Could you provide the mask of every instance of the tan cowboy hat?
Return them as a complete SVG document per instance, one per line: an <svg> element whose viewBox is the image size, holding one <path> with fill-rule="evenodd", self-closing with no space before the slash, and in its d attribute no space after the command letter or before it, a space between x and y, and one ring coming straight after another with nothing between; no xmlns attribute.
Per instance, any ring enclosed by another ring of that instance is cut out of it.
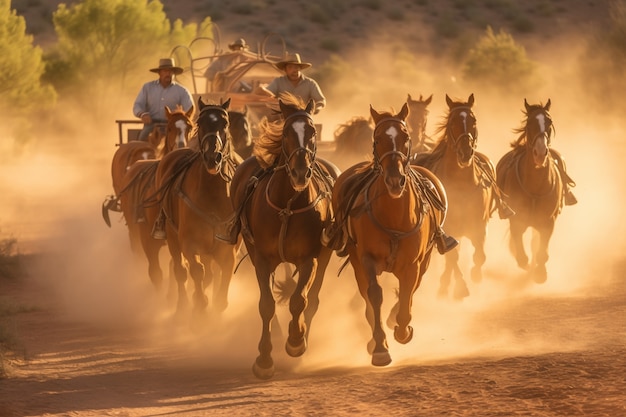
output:
<svg viewBox="0 0 626 417"><path fill-rule="evenodd" d="M239 47L244 49L248 49L250 47L249 46L243 38L240 38L228 45L229 49L233 50L237 47Z"/></svg>
<svg viewBox="0 0 626 417"><path fill-rule="evenodd" d="M286 65L290 64L299 65L301 69L305 69L311 67L312 63L302 62L300 55L297 53L294 54L290 54L286 56L283 60L276 63L276 67L280 70L285 70Z"/></svg>
<svg viewBox="0 0 626 417"><path fill-rule="evenodd" d="M183 68L175 66L175 63L173 58L162 58L159 62L159 67L150 69L151 73L152 72L158 73L160 70L165 69L169 69L173 71L176 76L184 72Z"/></svg>

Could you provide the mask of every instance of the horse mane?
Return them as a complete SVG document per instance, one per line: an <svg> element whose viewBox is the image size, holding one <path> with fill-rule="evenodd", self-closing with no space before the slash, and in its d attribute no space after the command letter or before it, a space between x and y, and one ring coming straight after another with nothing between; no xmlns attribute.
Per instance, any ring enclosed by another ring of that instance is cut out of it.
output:
<svg viewBox="0 0 626 417"><path fill-rule="evenodd" d="M259 124L260 133L258 138L254 141L253 154L259 163L263 168L267 168L273 165L281 154L282 148L283 131L284 125L284 117L280 117L278 120L270 121L264 117ZM285 106L289 107L297 111L305 110L306 105L301 98L289 93L281 93L279 98Z"/></svg>

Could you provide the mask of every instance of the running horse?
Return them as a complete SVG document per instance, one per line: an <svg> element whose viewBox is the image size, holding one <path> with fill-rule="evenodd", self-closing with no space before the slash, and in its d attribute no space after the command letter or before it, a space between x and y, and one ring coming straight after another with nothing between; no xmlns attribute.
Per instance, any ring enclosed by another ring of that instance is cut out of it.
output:
<svg viewBox="0 0 626 417"><path fill-rule="evenodd" d="M158 209L155 204L145 203L155 192L155 174L160 158L147 159L137 161L130 166L121 180L118 198L128 228L132 251L138 255L145 255L148 262L148 273L151 281L156 288L160 289L163 279L163 273L159 261L159 253L164 243L162 240L154 240L151 235L152 226L158 214ZM193 106L187 113L180 107L173 111L166 107L167 122L165 132L165 144L162 151L164 157L174 150L186 147L192 137L194 129L193 117L194 111Z"/></svg>
<svg viewBox="0 0 626 417"><path fill-rule="evenodd" d="M446 231L457 238L466 237L471 241L474 249L471 275L473 282L480 282L482 278L482 268L486 260L485 245L488 221L495 210L496 197L499 192L495 183L495 170L492 162L486 155L477 151L478 137L476 119L472 109L475 95L471 94L467 101L454 101L446 94L448 111L436 132L440 136L433 151L415 155L414 162L432 171L443 183L448 196L449 208L446 220ZM469 290L463 278L463 274L459 266L459 247L445 254L445 268L440 278L439 297L448 296L448 290L453 274L456 283L453 295L454 299L461 299L469 295Z"/></svg>
<svg viewBox="0 0 626 417"><path fill-rule="evenodd" d="M418 99L413 99L411 95L408 93L407 102L409 109L409 116L407 120L408 129L411 136L415 153L430 151L433 147L431 140L426 133L427 120L429 112L428 107L431 103L433 97L432 93L428 98L423 98L421 93Z"/></svg>
<svg viewBox="0 0 626 417"><path fill-rule="evenodd" d="M393 274L399 281L398 298L387 320L387 325L394 328L394 337L399 343L406 344L412 339L411 315L412 299L428 267L437 236L445 217L447 208L446 193L440 181L428 170L410 163L412 144L406 121L409 111L406 102L399 113L378 112L370 106L370 111L375 124L373 135L373 160L361 162L347 169L339 177L334 185L332 201L335 218L334 225L324 233L334 248L333 240L342 242L342 251L348 253L348 260L353 268L359 291L366 303L366 318L372 330L372 338L368 344L368 350L372 357L372 364L376 366L386 366L392 361L381 319L381 309L383 302L383 291L378 279L385 272Z"/></svg>
<svg viewBox="0 0 626 417"><path fill-rule="evenodd" d="M497 183L507 195L507 201L517 213L509 218L510 234L510 249L520 268L528 270L536 282L541 283L547 279L546 264L549 258L548 249L550 240L554 230L555 222L563 207L563 190L564 184L557 164L552 156L551 141L554 130L554 126L549 111L551 104L550 98L545 104L529 105L525 98L525 120L519 128L513 131L520 136L510 145L514 148L504 155L497 163ZM529 227L533 229L532 259L530 260L524 248L523 235Z"/></svg>
<svg viewBox="0 0 626 417"><path fill-rule="evenodd" d="M274 362L272 358L271 322L275 315L276 303L272 290L273 277L277 267L285 262L294 265L297 271L296 287L289 299L289 308L291 315L285 349L290 356L298 357L305 353L312 320L319 306L319 293L332 250L322 245L320 239L323 228L330 223L332 216L330 205L332 185L338 173L328 164L316 157L317 135L312 115L314 104L311 100L306 107L299 98L291 95L282 95L279 101L282 118L271 122L266 119L259 124L260 136L256 138L254 148L255 158L248 158L237 170L232 181L232 204L237 210L236 218L241 220L241 234L251 261L254 267L260 291L259 311L262 321L262 332L258 346L259 352L252 369L255 376L261 379L269 379L275 374Z"/></svg>
<svg viewBox="0 0 626 417"><path fill-rule="evenodd" d="M252 155L253 144L252 143L251 126L248 117L248 109L246 106L243 111L231 110L228 111L230 123L229 126L229 131L233 141L234 151L245 160Z"/></svg>
<svg viewBox="0 0 626 417"><path fill-rule="evenodd" d="M204 311L208 305L208 298L205 293L206 287L212 284L212 311L219 314L227 308L229 287L234 270L236 255L239 245L230 245L217 240L214 235L217 226L233 213L229 197L231 178L241 159L233 150L232 140L228 131L229 119L227 110L231 99L221 104L205 103L198 98L198 116L196 122L197 149L185 148L174 151L165 156L158 165L155 176L156 199L160 202L161 212L155 223L156 230L159 223L163 226L168 248L173 261L173 269L178 288L177 311L181 312L187 309L189 303L186 290L187 268L194 284L193 310L198 313ZM183 265L183 257L188 267ZM213 267L220 270L214 273Z"/></svg>

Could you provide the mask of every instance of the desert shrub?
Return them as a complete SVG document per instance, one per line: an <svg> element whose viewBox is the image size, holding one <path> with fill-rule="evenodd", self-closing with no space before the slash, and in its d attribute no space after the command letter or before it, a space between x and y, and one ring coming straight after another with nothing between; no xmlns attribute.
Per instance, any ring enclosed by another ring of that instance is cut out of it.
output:
<svg viewBox="0 0 626 417"><path fill-rule="evenodd" d="M478 88L485 89L509 91L524 91L532 88L539 83L539 79L536 68L536 64L527 57L524 47L516 43L511 35L502 30L496 34L489 26L484 34L469 52L462 69L464 79Z"/></svg>

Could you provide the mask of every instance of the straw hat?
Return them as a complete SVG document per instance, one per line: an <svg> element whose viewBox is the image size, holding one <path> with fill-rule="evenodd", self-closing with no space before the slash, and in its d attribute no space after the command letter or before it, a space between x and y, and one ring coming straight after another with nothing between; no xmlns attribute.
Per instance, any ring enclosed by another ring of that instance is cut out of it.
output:
<svg viewBox="0 0 626 417"><path fill-rule="evenodd" d="M311 67L312 63L302 62L300 55L297 53L294 54L290 54L286 56L283 60L276 63L276 67L280 70L284 70L287 64L291 64L298 65L301 69L305 69Z"/></svg>
<svg viewBox="0 0 626 417"><path fill-rule="evenodd" d="M243 38L240 38L228 45L229 49L233 50L236 48L248 49L250 47L249 46Z"/></svg>
<svg viewBox="0 0 626 417"><path fill-rule="evenodd" d="M162 58L159 62L159 67L150 69L151 73L152 72L158 73L160 70L165 69L169 69L173 71L176 76L184 72L183 68L175 66L175 63L173 58Z"/></svg>

